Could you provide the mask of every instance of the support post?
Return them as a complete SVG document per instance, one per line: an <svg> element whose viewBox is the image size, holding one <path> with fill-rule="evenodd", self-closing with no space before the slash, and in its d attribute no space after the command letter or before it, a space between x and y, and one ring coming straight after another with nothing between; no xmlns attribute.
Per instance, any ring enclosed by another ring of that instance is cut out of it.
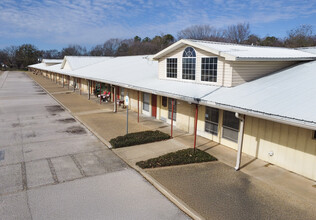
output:
<svg viewBox="0 0 316 220"><path fill-rule="evenodd" d="M79 93L81 96L81 78L79 78Z"/></svg>
<svg viewBox="0 0 316 220"><path fill-rule="evenodd" d="M138 107L138 118L137 122L139 123L139 90L138 92L138 105L137 103Z"/></svg>
<svg viewBox="0 0 316 220"><path fill-rule="evenodd" d="M172 107L171 120L171 135L170 135L172 139L173 137L173 118L174 104L174 99L172 99Z"/></svg>
<svg viewBox="0 0 316 220"><path fill-rule="evenodd" d="M73 78L73 92L75 92L76 82L76 80L74 76Z"/></svg>
<svg viewBox="0 0 316 220"><path fill-rule="evenodd" d="M114 112L117 112L117 100L116 91L116 87L114 87Z"/></svg>
<svg viewBox="0 0 316 220"><path fill-rule="evenodd" d="M90 84L89 91L90 89L90 94L92 94L93 83L94 82L90 80Z"/></svg>
<svg viewBox="0 0 316 220"><path fill-rule="evenodd" d="M195 119L194 135L194 153L196 149L196 144L197 130L198 115L198 104L196 104Z"/></svg>
<svg viewBox="0 0 316 220"><path fill-rule="evenodd" d="M62 75L62 86L64 89L64 75Z"/></svg>
<svg viewBox="0 0 316 220"><path fill-rule="evenodd" d="M88 80L88 100L90 100L90 89L91 85L90 84L90 80Z"/></svg>
<svg viewBox="0 0 316 220"><path fill-rule="evenodd" d="M70 76L68 76L68 89L69 91L70 83Z"/></svg>
<svg viewBox="0 0 316 220"><path fill-rule="evenodd" d="M128 112L129 102L128 100L126 104L125 102L127 111L127 116L126 121L127 119L126 126L126 134L128 134ZM128 96L128 91L127 93L127 98Z"/></svg>

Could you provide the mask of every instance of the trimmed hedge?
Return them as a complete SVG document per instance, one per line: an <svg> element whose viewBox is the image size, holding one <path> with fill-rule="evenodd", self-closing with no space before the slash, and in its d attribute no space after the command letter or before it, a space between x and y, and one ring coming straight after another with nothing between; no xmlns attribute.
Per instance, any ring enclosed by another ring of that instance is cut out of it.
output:
<svg viewBox="0 0 316 220"><path fill-rule="evenodd" d="M166 154L159 157L150 159L146 161L140 161L135 164L142 168L151 168L169 166L175 165L179 165L204 162L212 161L216 161L217 159L209 154L205 152L198 149L195 150L195 153L193 148L189 148L189 149L180 150L178 151Z"/></svg>
<svg viewBox="0 0 316 220"><path fill-rule="evenodd" d="M167 134L157 130L155 131L145 131L141 132L131 133L128 134L123 136L119 136L110 140L111 145L115 148L137 145L154 142L169 139L170 137L171 136Z"/></svg>

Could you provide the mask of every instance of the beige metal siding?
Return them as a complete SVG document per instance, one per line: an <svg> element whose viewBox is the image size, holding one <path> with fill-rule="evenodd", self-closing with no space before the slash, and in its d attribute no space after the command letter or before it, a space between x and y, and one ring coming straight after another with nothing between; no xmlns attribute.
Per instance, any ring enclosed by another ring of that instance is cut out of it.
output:
<svg viewBox="0 0 316 220"><path fill-rule="evenodd" d="M295 64L295 62L280 62L282 61L268 62L264 61L258 62L252 62L238 61L236 62L231 62L232 70L232 86L234 86L253 80L282 69Z"/></svg>
<svg viewBox="0 0 316 220"><path fill-rule="evenodd" d="M66 70L71 70L71 68L68 61L66 61L63 69Z"/></svg>
<svg viewBox="0 0 316 220"><path fill-rule="evenodd" d="M314 180L316 180L316 141L312 137L313 131L306 129L283 124L261 119L246 116L243 146L243 152L268 162L279 166L304 176ZM269 153L273 153L273 156L270 156Z"/></svg>

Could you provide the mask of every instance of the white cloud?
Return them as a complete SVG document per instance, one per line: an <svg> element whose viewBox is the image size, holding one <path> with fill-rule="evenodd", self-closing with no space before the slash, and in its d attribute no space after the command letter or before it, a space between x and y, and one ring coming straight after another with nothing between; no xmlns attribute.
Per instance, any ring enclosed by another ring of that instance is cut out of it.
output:
<svg viewBox="0 0 316 220"><path fill-rule="evenodd" d="M240 22L248 22L252 25L257 25L267 24L281 20L289 20L298 19L302 17L312 17L315 21L316 7L315 1L276 0L270 1L254 0L243 1L235 0L218 0L212 1L198 0L194 1L190 0L161 0L157 1L151 0L78 0L74 1L68 0L45 0L41 1L25 0L1 0L0 5L0 35L8 39L34 38L41 42L62 44L66 45L72 43L76 43L90 45L103 42L107 39L114 37L122 38L131 37L135 35L146 36L153 36L162 32L175 34L180 30L194 24L208 24L218 27L222 27Z"/></svg>

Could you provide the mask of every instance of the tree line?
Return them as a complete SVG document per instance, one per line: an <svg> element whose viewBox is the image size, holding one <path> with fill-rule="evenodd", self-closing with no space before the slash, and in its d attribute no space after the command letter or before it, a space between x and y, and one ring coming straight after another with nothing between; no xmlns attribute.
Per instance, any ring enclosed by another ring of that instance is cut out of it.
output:
<svg viewBox="0 0 316 220"><path fill-rule="evenodd" d="M51 50L40 50L31 44L25 44L18 46L10 46L0 50L0 63L3 68L26 68L28 65L40 62L43 59L62 59L65 55L80 56L120 56L154 54L174 43L176 41L182 39L191 39L243 44L265 46L287 47L291 48L316 46L316 38L311 25L301 25L289 31L286 37L280 38L273 36L266 36L262 38L255 34L251 33L249 23L240 23L235 25L231 25L223 29L216 28L209 25L194 25L177 32L177 38L170 34L164 34L158 35L152 38L147 37L143 38L136 36L130 39L123 39L113 38L106 41L102 44L97 45L88 50L83 46L77 44L66 47L59 51L55 49Z"/></svg>

